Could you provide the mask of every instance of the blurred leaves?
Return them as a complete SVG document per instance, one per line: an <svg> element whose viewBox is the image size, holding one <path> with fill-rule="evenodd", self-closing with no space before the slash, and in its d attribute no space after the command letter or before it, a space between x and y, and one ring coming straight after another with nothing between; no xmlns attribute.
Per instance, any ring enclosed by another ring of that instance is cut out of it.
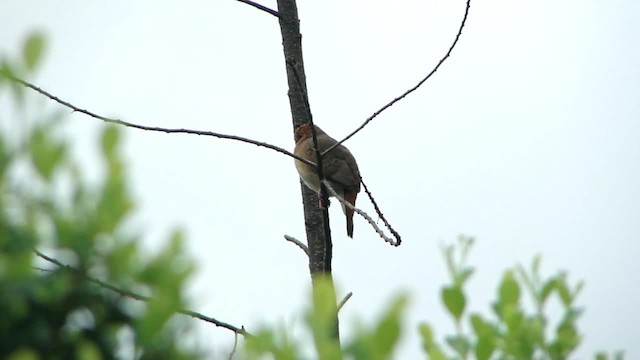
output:
<svg viewBox="0 0 640 360"><path fill-rule="evenodd" d="M45 39L43 33L36 32L29 35L24 43L22 51L23 61L25 65L27 70L32 71L36 68L39 64L43 56L45 45Z"/></svg>
<svg viewBox="0 0 640 360"><path fill-rule="evenodd" d="M426 324L420 324L419 331L428 359L468 359L471 355L477 360L500 359L567 359L580 343L581 337L577 329L577 322L583 310L576 306L576 299L583 286L581 281L575 286L570 284L567 275L561 272L546 279L540 273L542 257L535 256L528 271L521 266L505 271L497 288L496 298L492 306L495 317L487 317L477 313L473 313L465 317L465 304L464 287L473 270L465 264L470 249L474 242L472 238L461 237L456 245L450 245L444 248L443 253L452 284L444 286L441 292L442 301L452 319L456 329L456 334L445 336L446 343L450 349L449 353L439 346L430 327ZM550 319L545 312L545 306L551 298L555 298L565 311L559 320ZM528 312L522 305L522 288L528 292L534 305L535 312ZM471 331L465 331L463 319L469 326ZM596 358L601 358L606 355L599 353ZM615 356L623 357L620 352Z"/></svg>
<svg viewBox="0 0 640 360"><path fill-rule="evenodd" d="M193 269L191 262L184 254L184 237L177 231L170 235L166 245L153 254L140 250L140 236L130 230L133 206L120 149L122 144L119 129L106 125L101 132L99 153L104 165L103 178L95 182L86 181L80 166L72 156L67 139L60 135L64 124L59 112L47 112L42 102L30 101L19 85L7 80L7 76L27 76L42 63L46 42L42 34L34 33L23 44L21 58L14 60L3 57L1 63L0 97L13 95L14 107L7 118L10 123L0 124L0 294L0 357L14 359L60 358L65 359L154 358L187 359L199 357L195 351L186 349L181 340L186 334L186 318L173 316L176 310L184 307L183 287ZM88 280L89 275L111 284L145 293L153 299L148 303L136 304ZM36 256L33 249L40 249L72 267L54 265ZM15 121L19 114L29 121ZM41 114L36 119L31 113ZM133 336L121 336L127 332Z"/></svg>

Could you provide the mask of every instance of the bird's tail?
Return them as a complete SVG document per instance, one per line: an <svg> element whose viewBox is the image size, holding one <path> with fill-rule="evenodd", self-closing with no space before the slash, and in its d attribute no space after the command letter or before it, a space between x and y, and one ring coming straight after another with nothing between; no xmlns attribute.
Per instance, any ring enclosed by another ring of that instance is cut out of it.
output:
<svg viewBox="0 0 640 360"><path fill-rule="evenodd" d="M351 238L353 238L353 234L354 226L353 222L354 210L347 207L343 204L343 210L346 216L347 235ZM348 192L344 194L344 199L352 205L355 206L357 194L356 192Z"/></svg>

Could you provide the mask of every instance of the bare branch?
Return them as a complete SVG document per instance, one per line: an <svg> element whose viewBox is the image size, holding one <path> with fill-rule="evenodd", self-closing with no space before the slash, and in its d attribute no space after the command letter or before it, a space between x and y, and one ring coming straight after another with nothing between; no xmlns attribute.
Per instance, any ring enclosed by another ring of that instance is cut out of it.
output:
<svg viewBox="0 0 640 360"><path fill-rule="evenodd" d="M285 240L286 240L296 245L303 251L304 251L307 256L309 256L309 251L308 246L303 243L295 238L291 236L287 235L284 235Z"/></svg>
<svg viewBox="0 0 640 360"><path fill-rule="evenodd" d="M373 205L376 212L387 228L393 235L396 239L396 242L394 246L399 246L401 243L401 238L400 234L393 229L393 228L386 219L384 215L381 211L377 204L373 196L362 179L361 177L361 184L363 185L364 189Z"/></svg>
<svg viewBox="0 0 640 360"><path fill-rule="evenodd" d="M10 80L29 88L60 104L77 112L82 113L91 117L105 122L142 130L167 133L181 133L215 137L223 139L235 140L274 150L293 158L301 161L310 166L315 166L315 164L292 153L280 147L264 142L238 136L218 133L207 131L194 130L178 128L168 128L154 127L136 124L121 120L102 116L85 109L80 108L26 81L4 72L2 74Z"/></svg>
<svg viewBox="0 0 640 360"><path fill-rule="evenodd" d="M258 9L266 12L274 16L279 17L279 13L278 12L263 5L254 2L249 0L236 0L238 1L249 5Z"/></svg>
<svg viewBox="0 0 640 360"><path fill-rule="evenodd" d="M337 309L338 311L338 313L341 309L346 303L353 295L353 292L349 292L340 302L338 305Z"/></svg>
<svg viewBox="0 0 640 360"><path fill-rule="evenodd" d="M137 294L127 290L121 289L96 278L92 277L73 267L62 263L56 259L50 257L35 249L34 250L35 254L47 261L52 263L61 268L79 274L91 282L95 283L102 287L126 297L141 301L148 302L152 300L152 298L144 295ZM237 335L238 334L245 336L253 336L245 330L243 326L239 328L230 324L218 320L190 310L180 309L175 312L186 315L211 323L218 327L222 327L232 331Z"/></svg>
<svg viewBox="0 0 640 360"><path fill-rule="evenodd" d="M238 335L236 332L234 335L234 344L232 349L228 357L228 360L232 360L234 355L235 355L237 349L238 339Z"/></svg>
<svg viewBox="0 0 640 360"><path fill-rule="evenodd" d="M353 136L361 130L370 122L384 111L416 90L432 76L449 57L458 42L467 19L469 12L471 0L467 0L465 11L461 24L453 42L445 55L427 75L414 86L406 91L405 92L388 103L375 112L368 118L355 130L343 139L326 150L322 155L326 154Z"/></svg>
<svg viewBox="0 0 640 360"><path fill-rule="evenodd" d="M401 244L401 239L397 233L391 230L394 234L396 236L396 240L386 236L382 230L377 226L375 222L367 213L362 210L355 207L348 202L343 198L332 188L330 183L326 180L323 180L323 183L332 196L336 197L343 205L353 210L360 215L366 219L383 240L391 245L396 247Z"/></svg>

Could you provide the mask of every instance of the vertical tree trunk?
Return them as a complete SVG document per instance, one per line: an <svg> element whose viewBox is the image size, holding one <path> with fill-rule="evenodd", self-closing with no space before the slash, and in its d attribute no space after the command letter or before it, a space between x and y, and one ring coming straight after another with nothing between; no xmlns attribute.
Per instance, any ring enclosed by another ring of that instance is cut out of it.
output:
<svg viewBox="0 0 640 360"><path fill-rule="evenodd" d="M287 77L289 90L288 94L294 127L309 122L311 112L306 101L307 89L302 50L301 38L297 8L295 0L278 0L279 21L282 35ZM336 302L331 273L332 245L329 227L329 221L327 208L322 211L318 208L318 196L314 191L306 187L301 181L301 185L305 222L306 233L309 252L309 266L314 294L319 288L318 281L327 280L331 283L332 301L331 306L334 310L335 318L333 336L339 342L339 331ZM314 296L314 299L321 298L327 298Z"/></svg>

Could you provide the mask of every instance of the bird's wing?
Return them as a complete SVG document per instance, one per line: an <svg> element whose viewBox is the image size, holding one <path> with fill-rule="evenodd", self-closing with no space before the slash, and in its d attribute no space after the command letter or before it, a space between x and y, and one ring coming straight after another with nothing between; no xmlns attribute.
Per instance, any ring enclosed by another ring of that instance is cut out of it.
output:
<svg viewBox="0 0 640 360"><path fill-rule="evenodd" d="M347 191L359 192L360 188L360 175L358 167L354 157L346 147L340 145L327 154L323 158L323 171L326 178L340 186ZM329 148L333 144L335 144L335 140L329 138L329 140L319 139L319 146L323 151ZM330 144L326 146L329 142Z"/></svg>

